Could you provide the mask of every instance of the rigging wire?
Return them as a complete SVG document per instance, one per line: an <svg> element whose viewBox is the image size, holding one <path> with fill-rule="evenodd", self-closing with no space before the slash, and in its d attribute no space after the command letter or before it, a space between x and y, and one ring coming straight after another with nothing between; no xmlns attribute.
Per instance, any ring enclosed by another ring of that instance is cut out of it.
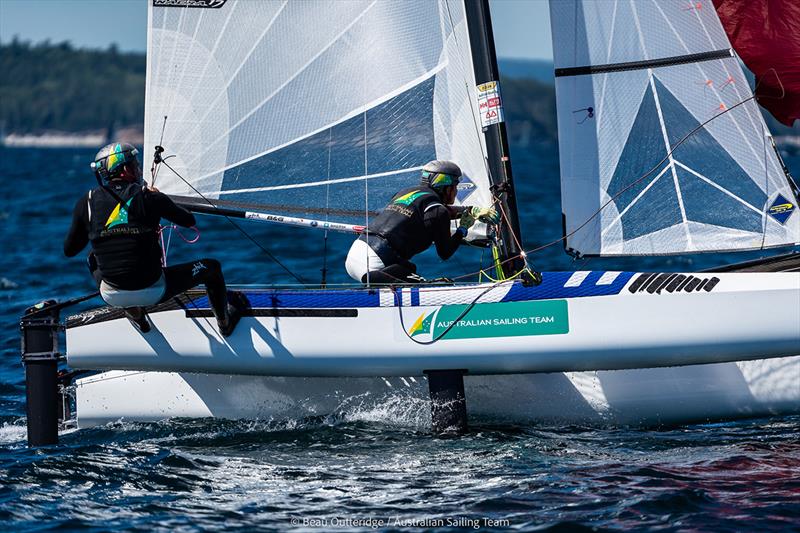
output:
<svg viewBox="0 0 800 533"><path fill-rule="evenodd" d="M273 261L281 267L296 280L303 285L308 285L303 278L291 270L263 246L243 228L234 221L228 215L220 214L243 235L253 243ZM164 160L161 162L197 194L212 207L216 209L216 206L190 183L168 163Z"/></svg>
<svg viewBox="0 0 800 533"><path fill-rule="evenodd" d="M151 184L154 188L157 176L160 169L160 163L163 161L160 155L163 151L163 141L166 124L168 116L166 114L163 121L159 144L156 148L156 155L154 155L153 162L151 166L151 177L152 179Z"/></svg>
<svg viewBox="0 0 800 533"><path fill-rule="evenodd" d="M329 233L328 229L325 229L323 239L323 263L321 271L321 285L324 289L327 283L327 271L328 243ZM329 130L327 166L327 173L326 180L330 182L332 142L332 126ZM330 211L329 195L330 191L330 183L326 183L325 223L329 223Z"/></svg>

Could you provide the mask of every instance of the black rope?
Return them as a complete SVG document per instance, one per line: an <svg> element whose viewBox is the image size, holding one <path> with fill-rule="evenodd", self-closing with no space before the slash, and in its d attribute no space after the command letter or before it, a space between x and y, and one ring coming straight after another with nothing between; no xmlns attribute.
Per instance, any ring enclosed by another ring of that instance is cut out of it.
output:
<svg viewBox="0 0 800 533"><path fill-rule="evenodd" d="M480 298L499 285L510 280L504 280L493 284L483 291L472 300L463 311L438 337L433 338L429 341L420 341L414 338L410 335L405 327L402 302L402 291L398 297L397 290L393 288L395 300L399 313L401 326L406 336L415 343L422 345L432 345L440 340L474 308Z"/></svg>
<svg viewBox="0 0 800 533"><path fill-rule="evenodd" d="M219 213L221 215L271 259L288 273L296 280L303 285L308 285L307 282L285 265L249 234L245 229L240 226L228 216L223 213ZM205 201L211 206L217 208L214 204L201 193L179 173L164 160L161 162L186 184Z"/></svg>

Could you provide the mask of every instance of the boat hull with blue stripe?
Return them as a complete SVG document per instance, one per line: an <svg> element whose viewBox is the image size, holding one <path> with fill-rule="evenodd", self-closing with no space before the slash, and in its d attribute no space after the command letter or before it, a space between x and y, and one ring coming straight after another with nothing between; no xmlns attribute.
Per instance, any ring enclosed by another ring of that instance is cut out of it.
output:
<svg viewBox="0 0 800 533"><path fill-rule="evenodd" d="M528 287L517 281L480 285L332 290L244 289L253 308L229 339L219 335L205 295L198 292L148 311L154 329L141 334L120 312L106 308L71 317L67 324L67 360L72 369L210 373L215 374L310 377L422 376L428 370L461 369L472 375L589 371L664 367L766 359L800 354L800 273L646 273L593 271L589 272L544 272L542 285Z"/></svg>

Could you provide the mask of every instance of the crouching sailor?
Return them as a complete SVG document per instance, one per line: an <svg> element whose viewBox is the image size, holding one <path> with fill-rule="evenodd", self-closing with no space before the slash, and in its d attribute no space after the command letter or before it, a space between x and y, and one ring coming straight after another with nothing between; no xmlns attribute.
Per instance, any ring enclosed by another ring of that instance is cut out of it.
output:
<svg viewBox="0 0 800 533"><path fill-rule="evenodd" d="M416 266L409 260L415 255L425 250L434 242L439 258L446 260L454 254L476 219L497 225L500 216L494 208L465 207L460 209L453 206L456 198L458 184L462 174L460 168L452 161L434 160L423 166L420 186L399 191L387 206L372 222L367 233L360 236L351 247L346 260L346 272L354 279L363 283L417 283L425 280L416 274ZM460 223L455 233L451 233L451 220L460 218Z"/></svg>
<svg viewBox="0 0 800 533"><path fill-rule="evenodd" d="M183 227L193 227L196 219L192 213L176 205L169 197L144 184L135 146L125 143L114 143L104 147L98 152L92 165L100 186L88 192L75 204L71 226L64 242L64 252L67 257L74 257L90 242L92 250L89 259L89 266L106 303L112 306L133 309L160 303L202 283L206 287L209 301L221 332L226 337L233 332L247 303L246 298L240 292L227 292L220 263L213 259L201 259L188 263L162 268L158 231L162 218Z"/></svg>

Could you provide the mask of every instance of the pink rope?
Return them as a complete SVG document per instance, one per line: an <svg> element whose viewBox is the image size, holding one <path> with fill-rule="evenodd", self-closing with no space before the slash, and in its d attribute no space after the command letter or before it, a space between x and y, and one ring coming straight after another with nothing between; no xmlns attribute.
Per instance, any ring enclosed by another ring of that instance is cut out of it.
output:
<svg viewBox="0 0 800 533"><path fill-rule="evenodd" d="M158 231L162 252L161 262L163 267L167 267L167 256L170 240L171 242L171 233L166 245L164 239L164 231L168 229L170 230L174 230L183 241L189 244L193 244L199 241L200 237L200 231L196 226L192 226L190 229L194 230L195 234L193 238L189 239L182 233L179 226L175 225L167 225L165 226L160 226Z"/></svg>

